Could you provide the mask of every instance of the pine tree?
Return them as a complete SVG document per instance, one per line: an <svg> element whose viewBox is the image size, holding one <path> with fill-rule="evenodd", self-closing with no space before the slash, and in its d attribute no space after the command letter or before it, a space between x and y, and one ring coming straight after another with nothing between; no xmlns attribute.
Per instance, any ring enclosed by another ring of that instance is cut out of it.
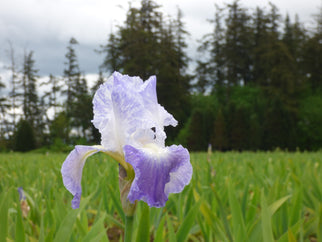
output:
<svg viewBox="0 0 322 242"><path fill-rule="evenodd" d="M268 28L269 18L262 8L257 7L254 14L252 19L253 25L252 24L253 34L253 47L251 52L253 61L253 69L252 74L255 85L259 86L263 86L267 85L267 81L269 73L269 70L267 70L267 58L265 58L267 54L270 50L268 47Z"/></svg>
<svg viewBox="0 0 322 242"><path fill-rule="evenodd" d="M40 84L42 86L44 85L49 87L45 89L49 91L45 91L43 97L42 95L42 100L47 100L47 102L43 101L46 103L46 109L54 108L53 109L53 116L55 117L57 113L57 108L61 106L60 105L58 101L59 96L59 92L61 91L60 79L51 74L49 75L49 79L46 83L46 81Z"/></svg>
<svg viewBox="0 0 322 242"><path fill-rule="evenodd" d="M15 131L16 127L16 123L19 115L17 114L17 110L19 106L19 101L18 99L20 95L19 90L20 83L18 77L19 72L18 74L15 52L12 42L8 41L9 49L8 47L7 54L10 62L10 66L6 68L9 69L11 76L10 80L11 88L10 93L9 91L10 109L13 111L10 114L12 121L12 127L9 131Z"/></svg>
<svg viewBox="0 0 322 242"><path fill-rule="evenodd" d="M95 93L98 89L105 81L102 71L100 70L99 72L99 76L97 80L91 89L92 96L94 96Z"/></svg>
<svg viewBox="0 0 322 242"><path fill-rule="evenodd" d="M247 84L252 81L251 70L250 72L251 60L250 53L251 48L251 44L249 40L250 33L250 29L249 25L250 17L247 13L245 9L241 7L238 0L228 5L228 9L229 13L226 19L226 23L227 29L225 35L225 41L224 54L226 58L226 77L229 85L232 86L236 85Z"/></svg>
<svg viewBox="0 0 322 242"><path fill-rule="evenodd" d="M74 108L74 104L76 100L78 85L80 82L80 71L77 59L76 50L75 52L75 47L78 43L76 39L75 38L71 38L67 47L66 60L65 64L66 68L64 70L64 79L67 89L63 90L62 89L62 94L66 96L66 105L65 110L66 108L67 117L71 118L72 113Z"/></svg>
<svg viewBox="0 0 322 242"><path fill-rule="evenodd" d="M0 78L0 115L0 141L4 139L5 138L5 134L7 134L8 129L7 125L8 126L6 117L7 115L7 110L9 107L8 102L7 104L7 99L1 90L5 88L5 84L2 81L0 76Z"/></svg>
<svg viewBox="0 0 322 242"><path fill-rule="evenodd" d="M77 88L75 96L76 97L71 114L72 120L71 120L73 127L77 128L79 130L78 135L84 137L82 138L87 139L86 130L91 126L92 112L92 97L89 95L87 85L87 81L84 75L80 79L79 83L77 84Z"/></svg>
<svg viewBox="0 0 322 242"><path fill-rule="evenodd" d="M117 33L111 34L107 45L103 46L101 50L106 56L101 67L110 71L117 70L132 76L139 76L145 80L152 75L156 75L158 80L157 84L158 98L159 102L182 123L187 117L187 113L189 108L189 87L190 77L186 72L187 63L189 59L185 53L186 44L184 40L186 33L182 19L182 13L178 12L177 20L164 21L162 13L159 10L160 6L153 1L149 0L142 0L140 8L129 7L124 25L119 27ZM177 131L170 130L168 137L173 140Z"/></svg>
<svg viewBox="0 0 322 242"><path fill-rule="evenodd" d="M225 30L222 26L223 10L225 10L217 5L215 5L216 9L214 20L208 21L214 25L213 33L207 34L203 37L202 42L198 50L202 57L200 60L197 60L196 76L197 82L194 86L198 92L202 93L211 92L216 93L222 101L224 94L223 94L225 75L225 57L223 53L224 42L224 32Z"/></svg>
<svg viewBox="0 0 322 242"><path fill-rule="evenodd" d="M221 108L219 108L215 119L214 124L213 134L211 138L211 142L214 148L217 150L223 151L223 150L227 149L228 142L227 137L226 125L225 118L224 116Z"/></svg>
<svg viewBox="0 0 322 242"><path fill-rule="evenodd" d="M108 42L106 45L101 45L101 50L97 51L102 54L106 52L103 62L100 67L102 69L106 71L113 72L117 70L121 70L122 66L121 59L121 49L119 45L120 41L116 35L112 33L111 33L109 37Z"/></svg>
<svg viewBox="0 0 322 242"><path fill-rule="evenodd" d="M38 103L37 82L37 78L38 78L37 74L38 70L34 68L35 62L33 58L33 51L29 51L31 52L26 52L24 56L23 71L22 81L23 93L23 109L24 119L34 128L38 127L39 125L39 112Z"/></svg>
<svg viewBox="0 0 322 242"><path fill-rule="evenodd" d="M322 35L322 6L321 6L318 13L315 17L316 27L309 37L305 43L303 47L303 69L306 76L310 85L312 91L316 93L322 90L322 47L321 43Z"/></svg>

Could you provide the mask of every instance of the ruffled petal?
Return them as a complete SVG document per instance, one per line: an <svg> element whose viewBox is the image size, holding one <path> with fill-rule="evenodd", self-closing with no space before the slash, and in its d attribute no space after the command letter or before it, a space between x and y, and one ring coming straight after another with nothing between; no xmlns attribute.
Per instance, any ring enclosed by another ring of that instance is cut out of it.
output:
<svg viewBox="0 0 322 242"><path fill-rule="evenodd" d="M138 142L137 138L139 134L148 134L151 127L154 131L154 135L146 136L138 139L147 141L143 144L150 143L155 143L163 147L165 142L166 136L164 131L164 127L169 125L176 126L178 122L157 102L156 83L156 77L152 76L145 82L138 77L132 77L115 72L107 81L107 82L100 86L93 99L94 111L94 117L92 121L95 127L98 128L102 138L101 145L110 151L122 153L122 148L125 144L134 145ZM152 137L152 139L146 140L146 137Z"/></svg>
<svg viewBox="0 0 322 242"><path fill-rule="evenodd" d="M170 113L169 113L158 103L156 89L156 78L155 76L151 76L148 80L144 82L142 89L140 92L141 97L142 96L145 107L150 113L152 118L160 127L172 125L170 126L176 126L178 123Z"/></svg>
<svg viewBox="0 0 322 242"><path fill-rule="evenodd" d="M62 176L64 185L69 192L71 192L74 197L72 201L72 208L74 209L79 207L82 190L81 187L81 181L83 168L87 158L92 155L98 152L103 150L95 146L87 146L77 145L74 150L70 153L64 162L61 169Z"/></svg>
<svg viewBox="0 0 322 242"><path fill-rule="evenodd" d="M126 144L132 144L136 142L133 138L134 133L138 130L146 130L155 126L153 120L150 119L148 111L145 109L142 97L139 92L143 87L143 81L137 77L130 77L126 75L122 75L118 72L114 72L107 82L100 86L93 99L94 111L94 117L92 121L95 127L98 128L101 135L101 145L106 149L110 151L121 153L123 152L123 146Z"/></svg>
<svg viewBox="0 0 322 242"><path fill-rule="evenodd" d="M161 148L153 144L152 144L142 148L138 149L126 144L124 148L125 158L126 162L130 163L134 169L135 175L128 197L129 201L133 203L136 200L142 200L152 207L163 207L168 199L169 193L180 193L186 185L189 184L192 176L192 167L190 163L190 158L188 150L179 145L180 146L173 145L169 147Z"/></svg>

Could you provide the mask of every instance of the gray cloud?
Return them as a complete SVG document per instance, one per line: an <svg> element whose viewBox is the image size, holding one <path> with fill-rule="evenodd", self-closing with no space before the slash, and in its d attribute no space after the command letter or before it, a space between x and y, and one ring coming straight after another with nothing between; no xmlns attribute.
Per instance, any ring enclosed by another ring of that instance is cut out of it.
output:
<svg viewBox="0 0 322 242"><path fill-rule="evenodd" d="M116 29L115 25L123 23L128 5L128 0L109 1L105 0L12 0L8 1L2 1L0 11L0 62L9 62L3 51L8 47L6 40L12 40L17 50L16 52L22 56L23 49L31 50L35 50L36 68L40 69L39 75L47 75L51 73L55 75L61 75L64 68L65 55L68 42L71 37L75 37L80 43L77 49L80 67L85 73L97 73L98 67L101 63L103 57L94 52L100 45L105 43L112 28ZM188 38L190 58L196 57L197 40L212 30L212 26L206 20L214 17L214 2L222 6L226 2L231 1L218 0L214 1L208 0L189 1L185 0L166 0L157 2L163 5L162 10L166 15L169 14L175 18L176 12L176 5L180 7L184 14L184 20L187 29L192 35ZM309 4L304 1L298 0L294 1L290 0L275 1L283 16L287 12L292 16L298 13L301 21L308 25L312 19L311 15L317 12L317 7L321 6L320 0L311 0ZM243 0L240 2L244 7L268 6L268 1L260 0ZM140 1L132 1L132 5L138 6Z"/></svg>

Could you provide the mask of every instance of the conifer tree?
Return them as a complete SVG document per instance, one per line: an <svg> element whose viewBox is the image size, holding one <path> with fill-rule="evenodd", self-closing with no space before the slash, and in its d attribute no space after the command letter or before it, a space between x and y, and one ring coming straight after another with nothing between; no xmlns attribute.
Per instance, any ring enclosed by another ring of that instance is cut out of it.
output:
<svg viewBox="0 0 322 242"><path fill-rule="evenodd" d="M319 13L315 14L315 20L316 26L315 28L305 43L303 47L303 69L308 81L311 88L312 92L317 93L322 90L322 47L321 43L322 35L322 5L319 9Z"/></svg>
<svg viewBox="0 0 322 242"><path fill-rule="evenodd" d="M269 18L262 8L257 7L254 13L252 18L253 40L252 39L253 44L252 53L251 51L253 62L253 69L252 73L253 79L254 84L258 86L266 86L269 73L266 67L267 67L267 59L265 58L267 54L270 50L268 47L268 28Z"/></svg>
<svg viewBox="0 0 322 242"><path fill-rule="evenodd" d="M99 86L103 84L105 81L105 80L101 69L99 72L99 75L97 81L96 81L91 89L92 96L94 96L95 92L98 90Z"/></svg>
<svg viewBox="0 0 322 242"><path fill-rule="evenodd" d="M228 136L227 135L225 118L221 109L220 107L217 112L217 114L214 123L213 133L211 138L211 142L214 148L217 150L223 151L223 150L227 149L228 142L227 138Z"/></svg>
<svg viewBox="0 0 322 242"><path fill-rule="evenodd" d="M39 124L39 110L38 105L37 80L38 76L37 75L38 70L34 68L35 62L33 58L33 51L29 51L31 52L26 52L24 56L23 71L22 81L23 95L23 107L24 119L34 128L38 126Z"/></svg>
<svg viewBox="0 0 322 242"><path fill-rule="evenodd" d="M210 23L214 25L214 29L212 33L207 34L203 37L202 42L198 50L203 58L197 60L196 76L197 82L194 86L198 92L202 93L211 92L216 93L221 101L223 97L223 92L225 76L225 57L223 51L224 43L224 32L225 30L222 25L223 11L224 9L219 7L219 6L215 4L216 10L214 19L209 21Z"/></svg>
<svg viewBox="0 0 322 242"><path fill-rule="evenodd" d="M10 108L12 111L10 114L12 121L12 126L11 131L14 131L16 128L16 122L18 118L17 110L19 106L19 101L18 99L20 95L19 90L20 83L18 77L18 69L16 61L15 51L13 45L11 41L8 41L9 48L7 50L7 54L9 59L10 65L10 66L6 68L9 69L10 73L10 90L9 94Z"/></svg>
<svg viewBox="0 0 322 242"><path fill-rule="evenodd" d="M224 54L226 58L226 77L229 85L231 86L244 84L248 84L252 80L250 68L251 64L250 51L251 53L251 42L249 41L250 31L249 25L250 17L247 13L245 9L241 7L238 0L235 0L232 4L228 4L228 9L229 13L226 19L226 23L227 29L225 35L225 41Z"/></svg>
<svg viewBox="0 0 322 242"><path fill-rule="evenodd" d="M5 88L5 84L2 81L0 75L0 140L3 140L5 135L6 134L7 134L8 129L7 124L8 126L6 117L7 115L7 110L9 107L8 102L7 104L7 99L3 92L1 90Z"/></svg>
<svg viewBox="0 0 322 242"><path fill-rule="evenodd" d="M71 118L77 93L78 85L80 82L80 71L76 54L75 47L78 43L76 39L72 37L69 42L69 44L67 47L67 52L65 56L66 59L64 73L64 81L66 85L67 89L63 90L62 89L62 94L66 96L66 109L67 117Z"/></svg>
<svg viewBox="0 0 322 242"><path fill-rule="evenodd" d="M57 113L57 109L60 105L58 101L59 96L59 92L61 91L60 79L50 74L49 76L49 80L42 83L41 82L41 86L46 85L44 86L49 86L44 93L43 97L42 98L43 100L47 99L46 107L48 107L45 109L53 108L54 115L53 116L55 117Z"/></svg>
<svg viewBox="0 0 322 242"><path fill-rule="evenodd" d="M157 84L158 96L159 101L169 112L173 113L176 119L181 123L187 116L188 102L190 77L186 72L188 58L185 53L186 44L184 40L186 33L182 19L182 13L178 12L177 20L164 21L162 13L159 10L160 6L151 0L142 0L140 8L129 7L124 25L119 27L117 33L111 34L107 45L103 46L101 50L106 56L101 67L111 72L116 69L132 76L139 76L145 80L152 75L156 75L158 80ZM169 137L173 139L176 134L171 131Z"/></svg>

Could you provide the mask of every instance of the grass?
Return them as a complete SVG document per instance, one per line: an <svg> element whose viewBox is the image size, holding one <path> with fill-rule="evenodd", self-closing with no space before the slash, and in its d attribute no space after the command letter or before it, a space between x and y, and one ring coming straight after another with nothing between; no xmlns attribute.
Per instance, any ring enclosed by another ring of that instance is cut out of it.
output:
<svg viewBox="0 0 322 242"><path fill-rule="evenodd" d="M288 153L284 152L252 153L213 153L210 158L204 153L191 153L191 161L195 172L190 185L186 187L182 193L170 195L169 200L164 208L150 208L140 201L135 217L133 241L273 241L322 241L322 186L321 181L322 167L322 153ZM74 210L70 207L72 196L63 186L60 171L61 165L68 154L51 153L47 154L21 153L0 154L0 241L123 241L124 215L119 203L118 178L118 165L105 155L99 154L89 158L84 169L82 183L83 193L80 209ZM19 202L18 187L23 187L30 210L26 216ZM140 225L150 229L139 229Z"/></svg>

